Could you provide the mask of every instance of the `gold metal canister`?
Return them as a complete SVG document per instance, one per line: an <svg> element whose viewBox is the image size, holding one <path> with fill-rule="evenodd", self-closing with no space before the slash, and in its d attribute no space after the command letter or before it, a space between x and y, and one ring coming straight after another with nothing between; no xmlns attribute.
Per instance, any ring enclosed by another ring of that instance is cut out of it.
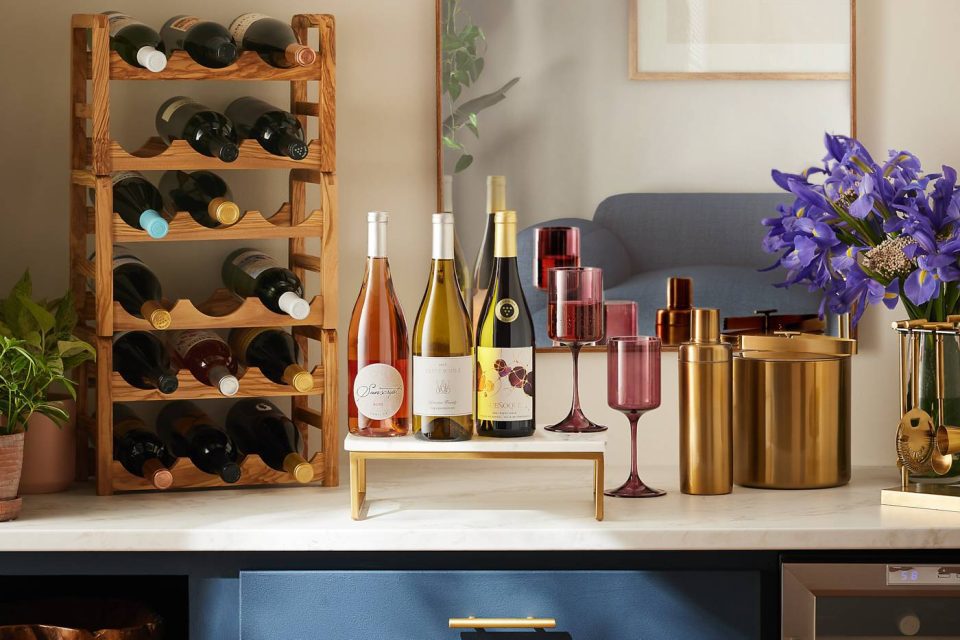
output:
<svg viewBox="0 0 960 640"><path fill-rule="evenodd" d="M776 489L808 489L832 487L845 484L850 480L851 365L849 356L856 352L855 340L791 333L771 336L743 336L733 363L734 482L742 486Z"/></svg>
<svg viewBox="0 0 960 640"><path fill-rule="evenodd" d="M732 349L729 344L721 343L719 331L720 318L718 309L694 308L692 315L692 341L680 345L678 357L680 412L680 475L681 491L686 494L701 495L717 495L731 493L733 473L732 430L732 374L731 369Z"/></svg>

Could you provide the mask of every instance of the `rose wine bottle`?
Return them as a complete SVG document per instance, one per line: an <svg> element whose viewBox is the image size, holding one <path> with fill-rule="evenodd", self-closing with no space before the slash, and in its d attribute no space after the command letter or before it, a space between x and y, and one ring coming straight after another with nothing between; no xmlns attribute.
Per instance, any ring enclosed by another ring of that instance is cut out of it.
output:
<svg viewBox="0 0 960 640"><path fill-rule="evenodd" d="M243 97L235 100L225 109L225 116L235 124L238 133L242 139L256 138L261 146L273 155L286 156L295 160L302 160L308 155L308 149L300 123L295 116L264 101L254 97Z"/></svg>
<svg viewBox="0 0 960 640"><path fill-rule="evenodd" d="M362 286L351 317L348 336L348 426L350 433L363 436L401 436L407 434L410 424L410 412L407 394L407 372L409 352L407 330L402 310L394 290L387 257L387 230L388 213L371 211L368 215L368 254Z"/></svg>
<svg viewBox="0 0 960 640"><path fill-rule="evenodd" d="M300 363L299 347L291 334L276 328L246 328L230 330L229 342L233 353L244 367L258 367L265 377L276 383L292 386L299 392L311 391L315 383L313 377Z"/></svg>
<svg viewBox="0 0 960 640"><path fill-rule="evenodd" d="M205 156L218 158L224 162L234 162L239 154L238 144L239 140L233 124L222 114L213 110L190 98L182 96L176 96L165 101L158 110L155 122L158 133L163 141L168 144L177 139L185 139L193 149Z"/></svg>
<svg viewBox="0 0 960 640"><path fill-rule="evenodd" d="M205 385L217 388L223 396L233 396L239 391L239 383L237 377L238 364L226 342L217 334L208 330L185 330L173 333L170 337L170 343L180 365L189 370L198 381Z"/></svg>
<svg viewBox="0 0 960 640"><path fill-rule="evenodd" d="M121 245L116 245L114 249L113 268L113 297L127 313L147 320L154 329L166 329L171 323L170 313L162 305L162 289L159 281L147 265Z"/></svg>
<svg viewBox="0 0 960 640"><path fill-rule="evenodd" d="M487 215L484 232L477 255L473 275L473 283L474 289L472 307L475 333L479 322L481 309L487 296L489 285L494 268L494 212L506 210L505 183L505 176L487 176L487 200L486 207Z"/></svg>
<svg viewBox="0 0 960 640"><path fill-rule="evenodd" d="M185 211L198 223L209 228L214 228L232 225L239 221L241 213L226 182L219 176L209 171L202 170L189 173L177 170L164 172L160 180L160 191L169 201L169 208L173 211Z"/></svg>
<svg viewBox="0 0 960 640"><path fill-rule="evenodd" d="M125 171L112 174L113 207L115 211L126 224L133 228L145 230L150 237L157 239L165 237L169 228L168 223L161 213L163 209L163 199L158 189L137 171Z"/></svg>
<svg viewBox="0 0 960 640"><path fill-rule="evenodd" d="M300 43L289 23L258 13L245 13L234 19L228 28L234 40L243 50L255 51L266 62L275 67L288 68L298 66L310 66L316 59L316 52L308 46Z"/></svg>
<svg viewBox="0 0 960 640"><path fill-rule="evenodd" d="M113 368L129 385L142 389L156 389L164 394L170 394L176 391L178 387L177 369L171 363L168 351L163 342L151 333L140 331L133 331L118 334L113 344Z"/></svg>
<svg viewBox="0 0 960 640"><path fill-rule="evenodd" d="M161 50L163 48L160 35L152 28L130 16L116 11L103 12L108 18L111 49L117 52L121 59L133 66L144 68L152 72L160 72L167 66L167 58Z"/></svg>
<svg viewBox="0 0 960 640"><path fill-rule="evenodd" d="M176 50L185 50L193 60L204 67L213 68L222 68L233 64L239 55L239 51L228 30L220 24L209 21L203 21L194 16L179 15L171 18L165 23L160 32L165 52L169 54Z"/></svg>
<svg viewBox="0 0 960 640"><path fill-rule="evenodd" d="M267 399L259 398L243 399L233 405L227 414L226 425L227 432L244 454L256 454L272 469L287 472L301 483L307 483L313 480L314 470L299 452L301 448L301 439L297 427L283 412Z"/></svg>
<svg viewBox="0 0 960 640"><path fill-rule="evenodd" d="M473 290L472 273L467 264L458 234L454 231L453 245L454 249L454 263L459 289L469 316L472 318L472 304ZM443 212L453 214L453 175L443 175Z"/></svg>
<svg viewBox="0 0 960 640"><path fill-rule="evenodd" d="M223 263L222 272L222 280L228 289L240 297L257 297L267 308L276 313L287 314L298 320L304 320L310 313L309 303L303 299L303 285L299 278L290 270L282 266L272 257L258 250L247 248L241 248L230 254Z"/></svg>
<svg viewBox="0 0 960 640"><path fill-rule="evenodd" d="M516 214L512 211L497 211L494 215L494 264L487 295L479 315L477 337L477 431L479 435L502 437L531 436L535 431L534 342L535 338L532 321L521 286L516 257Z"/></svg>
<svg viewBox="0 0 960 640"><path fill-rule="evenodd" d="M471 322L458 286L454 256L454 228L453 213L438 213L433 216L433 245L431 269L427 287L416 320L412 342L413 360L412 394L413 398L413 428L418 437L429 440L468 440L473 436L474 368Z"/></svg>
<svg viewBox="0 0 960 640"><path fill-rule="evenodd" d="M180 400L167 404L160 412L157 419L157 431L170 452L177 457L188 457L198 469L206 473L219 476L226 483L235 483L240 479L239 450L228 434L193 402Z"/></svg>
<svg viewBox="0 0 960 640"><path fill-rule="evenodd" d="M176 460L169 453L157 434L152 431L126 404L113 404L113 445L114 459L118 460L126 470L132 474L145 479L156 489L166 489L173 485L173 475L169 469Z"/></svg>

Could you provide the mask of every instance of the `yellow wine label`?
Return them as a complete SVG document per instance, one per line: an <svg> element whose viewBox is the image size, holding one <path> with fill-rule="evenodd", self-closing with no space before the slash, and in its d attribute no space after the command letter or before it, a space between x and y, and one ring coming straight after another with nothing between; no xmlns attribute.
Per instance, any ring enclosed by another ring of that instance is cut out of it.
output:
<svg viewBox="0 0 960 640"><path fill-rule="evenodd" d="M483 421L508 421L529 420L533 418L534 396L533 347L500 348L479 346L477 350L477 419Z"/></svg>

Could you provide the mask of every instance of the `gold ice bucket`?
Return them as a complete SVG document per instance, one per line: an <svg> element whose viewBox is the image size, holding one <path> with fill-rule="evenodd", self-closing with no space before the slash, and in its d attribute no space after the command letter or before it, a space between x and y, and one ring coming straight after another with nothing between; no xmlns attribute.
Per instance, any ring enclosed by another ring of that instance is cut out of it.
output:
<svg viewBox="0 0 960 640"><path fill-rule="evenodd" d="M733 364L733 416L734 482L741 486L771 489L809 489L839 486L849 482L851 466L851 369L850 356L856 352L856 340L787 332L772 335L740 336Z"/></svg>

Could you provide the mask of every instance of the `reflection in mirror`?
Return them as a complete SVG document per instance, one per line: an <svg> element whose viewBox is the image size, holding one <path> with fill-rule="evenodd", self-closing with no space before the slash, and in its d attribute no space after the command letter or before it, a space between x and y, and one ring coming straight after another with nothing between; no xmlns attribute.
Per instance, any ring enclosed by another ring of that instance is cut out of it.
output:
<svg viewBox="0 0 960 640"><path fill-rule="evenodd" d="M799 59L783 65L790 73L745 68L744 73L668 74L670 80L631 79L632 35L656 28L642 21L655 0L595 3L583 0L439 0L442 173L451 177L447 189L468 264L474 264L475 296L484 290L484 229L491 205L515 209L519 219L518 258L525 295L534 319L538 346L553 345L547 333L547 291L536 286L546 280L537 268L565 265L601 267L607 302L618 302L604 313L612 331L626 331L623 318L635 321L635 333L682 339L689 306L719 307L727 331L832 330L837 319L819 320L819 293L774 287L785 278L782 270L762 271L777 259L762 250L763 219L777 215L777 207L788 199L770 180L771 167L806 168L808 158L821 156L823 132L847 133L853 130L851 31L847 12L844 29L830 31L828 48L813 32L794 48ZM749 30L737 31L738 12L755 11L756 0L730 0L727 12L690 13L692 4L669 20L704 21L706 39L712 34L758 56L785 51L777 30L796 8L794 2L767 4L753 16ZM487 176L506 176L506 203L488 205ZM714 50L687 37L662 43L693 57ZM826 69L830 63L851 72L796 73L797 68ZM758 28L756 20L772 20L769 31ZM838 59L825 61L825 50Z"/></svg>

